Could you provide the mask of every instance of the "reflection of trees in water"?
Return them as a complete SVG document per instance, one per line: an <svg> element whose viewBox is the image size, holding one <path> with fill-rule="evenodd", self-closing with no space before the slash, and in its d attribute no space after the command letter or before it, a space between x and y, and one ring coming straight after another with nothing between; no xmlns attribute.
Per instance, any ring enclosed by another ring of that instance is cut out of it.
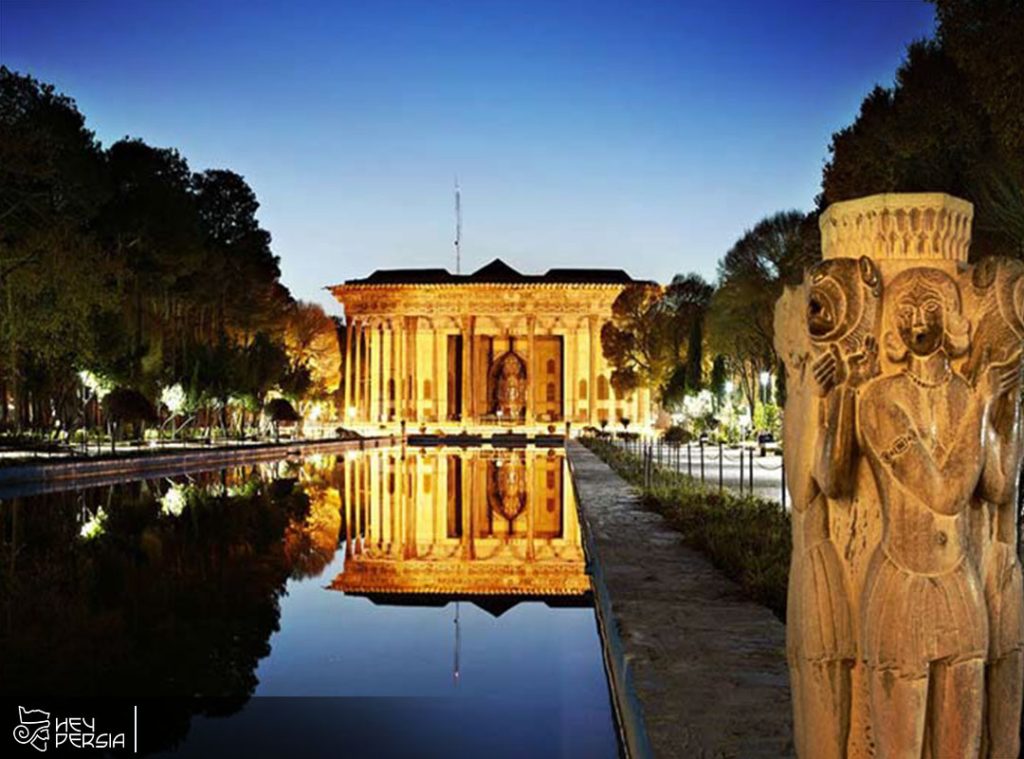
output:
<svg viewBox="0 0 1024 759"><path fill-rule="evenodd" d="M252 468L192 478L182 490L186 502L178 517L160 509L170 483L142 481L110 488L12 500L0 504L0 693L6 696L121 697L187 697L193 699L162 711L164 745L180 740L187 730L190 713L230 713L239 709L255 691L257 663L270 652L269 639L279 626L279 598L290 575L308 576L313 568L304 551L294 551L293 542L313 544L321 561L328 551L324 537L307 537L305 532L329 533L331 499L318 496L311 514L309 497L296 478L262 480L268 473ZM91 540L80 537L82 510L95 514L101 506L106 513L102 531Z"/></svg>

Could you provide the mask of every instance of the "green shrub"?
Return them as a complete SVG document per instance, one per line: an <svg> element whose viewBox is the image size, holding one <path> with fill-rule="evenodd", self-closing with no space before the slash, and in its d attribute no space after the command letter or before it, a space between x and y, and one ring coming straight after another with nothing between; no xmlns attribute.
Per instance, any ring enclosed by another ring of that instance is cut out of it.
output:
<svg viewBox="0 0 1024 759"><path fill-rule="evenodd" d="M691 442L692 436L688 429L681 425L673 425L664 431L663 438L666 442L676 444L685 444Z"/></svg>
<svg viewBox="0 0 1024 759"><path fill-rule="evenodd" d="M655 467L649 486L644 486L643 469L640 459L602 440L588 439L584 443L627 481L641 489L646 504L663 515L680 532L687 543L705 553L713 564L737 582L752 599L769 607L780 619L784 620L790 556L792 548L790 516L779 503L755 496L736 494L704 486L686 475Z"/></svg>

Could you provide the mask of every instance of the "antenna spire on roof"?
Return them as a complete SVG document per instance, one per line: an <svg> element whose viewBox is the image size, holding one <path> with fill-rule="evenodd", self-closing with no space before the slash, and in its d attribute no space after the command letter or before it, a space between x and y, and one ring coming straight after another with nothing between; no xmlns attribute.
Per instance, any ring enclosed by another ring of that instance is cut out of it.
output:
<svg viewBox="0 0 1024 759"><path fill-rule="evenodd" d="M460 188L457 174L455 177L455 210L456 220L455 239L454 243L456 258L456 274L461 274L461 207Z"/></svg>

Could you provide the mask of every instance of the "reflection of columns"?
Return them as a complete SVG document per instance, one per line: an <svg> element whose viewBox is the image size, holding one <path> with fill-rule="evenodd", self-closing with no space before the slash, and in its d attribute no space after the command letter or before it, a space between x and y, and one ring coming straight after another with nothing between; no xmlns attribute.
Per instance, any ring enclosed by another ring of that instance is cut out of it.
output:
<svg viewBox="0 0 1024 759"><path fill-rule="evenodd" d="M595 424L597 413L596 408L598 395L597 390L597 362L599 347L597 331L598 316L591 314L588 318L589 326L589 369L588 392L588 418L590 426Z"/></svg>
<svg viewBox="0 0 1024 759"><path fill-rule="evenodd" d="M526 555L528 561L533 561L535 557L535 549L534 540L536 511L539 511L541 501L540 494L544 492L537 481L537 473L535 464L538 454L531 455L528 451L525 463L527 495L526 511L527 515L527 550Z"/></svg>
<svg viewBox="0 0 1024 759"><path fill-rule="evenodd" d="M460 459L460 481L462 552L463 557L473 559L475 552L473 529L473 509L472 494L473 472L473 460L468 451Z"/></svg>
<svg viewBox="0 0 1024 759"><path fill-rule="evenodd" d="M352 479L352 475L354 463L348 456L345 456L343 461L344 481L343 493L342 497L343 501L343 512L345 523L345 550L344 555L346 560L352 556L352 546L353 532L352 527L353 499L354 489Z"/></svg>
<svg viewBox="0 0 1024 759"><path fill-rule="evenodd" d="M536 318L532 315L527 316L528 340L527 371L526 414L525 420L527 425L533 424L535 416L537 388L536 331Z"/></svg>
<svg viewBox="0 0 1024 759"><path fill-rule="evenodd" d="M420 477L419 456L415 456L407 465L409 469L410 486L408 495L406 499L404 534L405 534L405 549L403 554L404 558L413 559L417 558L417 514L418 494L423 493Z"/></svg>
<svg viewBox="0 0 1024 759"><path fill-rule="evenodd" d="M383 455L376 451L371 460L371 468L369 473L370 489L370 496L364 520L364 549L368 546L371 552L379 548L379 527L380 521L377 517L381 507L382 491L384 486L382 482L383 470Z"/></svg>

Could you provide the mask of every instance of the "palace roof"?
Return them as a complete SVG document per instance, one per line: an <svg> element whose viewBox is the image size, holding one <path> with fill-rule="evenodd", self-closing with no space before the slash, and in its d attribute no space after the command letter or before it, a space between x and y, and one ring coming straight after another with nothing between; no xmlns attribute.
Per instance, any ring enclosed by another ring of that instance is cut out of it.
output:
<svg viewBox="0 0 1024 759"><path fill-rule="evenodd" d="M626 285L638 282L621 269L577 268L552 268L542 275L523 274L498 258L470 274L453 274L442 268L408 269L378 269L366 278L347 280L344 284L350 286L373 285L442 285L477 284L571 284Z"/></svg>

